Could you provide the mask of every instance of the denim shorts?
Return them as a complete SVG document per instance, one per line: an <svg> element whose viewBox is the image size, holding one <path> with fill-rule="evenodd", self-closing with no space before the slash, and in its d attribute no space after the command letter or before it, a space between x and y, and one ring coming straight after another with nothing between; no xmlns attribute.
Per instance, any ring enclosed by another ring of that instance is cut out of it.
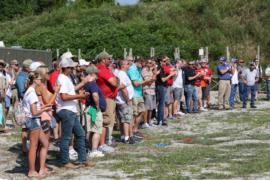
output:
<svg viewBox="0 0 270 180"><path fill-rule="evenodd" d="M41 121L40 117L34 117L27 119L25 125L28 131L31 131L36 129L40 129L41 127Z"/></svg>
<svg viewBox="0 0 270 180"><path fill-rule="evenodd" d="M5 108L9 108L11 105L11 97L7 96L5 96Z"/></svg>

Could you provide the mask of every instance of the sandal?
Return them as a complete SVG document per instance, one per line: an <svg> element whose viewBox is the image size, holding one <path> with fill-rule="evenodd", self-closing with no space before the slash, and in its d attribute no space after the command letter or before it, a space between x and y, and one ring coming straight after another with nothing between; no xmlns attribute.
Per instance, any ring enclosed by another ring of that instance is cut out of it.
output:
<svg viewBox="0 0 270 180"><path fill-rule="evenodd" d="M35 171L34 173L30 173L30 175L28 172L28 177L31 177L29 178L34 177L39 177L39 174Z"/></svg>

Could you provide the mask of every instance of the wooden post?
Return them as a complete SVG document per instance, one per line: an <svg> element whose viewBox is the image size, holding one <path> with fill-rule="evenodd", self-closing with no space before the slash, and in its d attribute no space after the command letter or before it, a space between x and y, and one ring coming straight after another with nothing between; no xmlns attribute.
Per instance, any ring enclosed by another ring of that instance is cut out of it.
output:
<svg viewBox="0 0 270 180"><path fill-rule="evenodd" d="M155 48L151 47L150 50L150 56L151 58L155 56Z"/></svg>
<svg viewBox="0 0 270 180"><path fill-rule="evenodd" d="M199 50L199 55L201 61L204 57L204 48L202 46Z"/></svg>
<svg viewBox="0 0 270 180"><path fill-rule="evenodd" d="M129 52L128 56L133 57L133 51L131 47L129 50Z"/></svg>
<svg viewBox="0 0 270 180"><path fill-rule="evenodd" d="M59 58L59 49L56 49L56 55L58 61Z"/></svg>
<svg viewBox="0 0 270 180"><path fill-rule="evenodd" d="M127 57L127 50L128 49L124 48L124 55L123 56L125 60Z"/></svg>
<svg viewBox="0 0 270 180"><path fill-rule="evenodd" d="M180 59L180 51L178 46L177 48L175 48L174 52L174 56L175 60L178 59Z"/></svg>
<svg viewBox="0 0 270 180"><path fill-rule="evenodd" d="M260 46L258 44L257 48L257 52L256 59L260 60Z"/></svg>
<svg viewBox="0 0 270 180"><path fill-rule="evenodd" d="M78 60L82 59L81 58L81 49L78 49Z"/></svg>
<svg viewBox="0 0 270 180"><path fill-rule="evenodd" d="M230 55L229 46L227 46L226 49L226 55L227 61L231 62L230 61Z"/></svg>
<svg viewBox="0 0 270 180"><path fill-rule="evenodd" d="M207 61L208 63L209 59L208 61L209 57L208 47L205 47L205 58Z"/></svg>

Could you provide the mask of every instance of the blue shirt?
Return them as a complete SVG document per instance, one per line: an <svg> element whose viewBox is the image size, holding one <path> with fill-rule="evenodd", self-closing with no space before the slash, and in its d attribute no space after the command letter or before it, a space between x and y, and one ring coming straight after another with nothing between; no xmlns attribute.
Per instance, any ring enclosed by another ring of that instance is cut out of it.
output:
<svg viewBox="0 0 270 180"><path fill-rule="evenodd" d="M22 72L19 72L18 76L17 74L15 85L17 89L18 94L18 98L20 99L24 99L23 98L25 91L25 83L28 78L28 74L24 71L20 71Z"/></svg>
<svg viewBox="0 0 270 180"><path fill-rule="evenodd" d="M102 92L98 86L96 82L97 81L90 81L92 82L87 82L85 85L85 91L90 93L90 95L86 100L86 105L87 107L90 106L96 107L94 100L92 96L92 93L98 93L99 97L99 107L103 113L106 109L106 103L105 98Z"/></svg>
<svg viewBox="0 0 270 180"><path fill-rule="evenodd" d="M230 65L224 64L220 64L217 66L218 76L219 80L231 80L232 75L228 70L226 73L222 74L221 75L220 70L224 70L230 67L228 66Z"/></svg>
<svg viewBox="0 0 270 180"><path fill-rule="evenodd" d="M128 72L128 75L132 82L133 81L141 81L139 82L143 81L143 79L141 75L141 70L137 68L138 67L134 64L132 64L129 68L127 74ZM138 86L134 86L133 84L134 92L133 98L134 97L141 97L143 96L142 89L142 85Z"/></svg>

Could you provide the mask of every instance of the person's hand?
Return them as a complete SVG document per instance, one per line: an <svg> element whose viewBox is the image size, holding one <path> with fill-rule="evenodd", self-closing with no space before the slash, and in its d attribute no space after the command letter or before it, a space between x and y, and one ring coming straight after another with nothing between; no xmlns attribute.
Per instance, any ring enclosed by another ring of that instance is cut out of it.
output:
<svg viewBox="0 0 270 180"><path fill-rule="evenodd" d="M52 111L52 105L51 104L47 104L47 105L42 106L42 108L41 108L43 112L46 111Z"/></svg>
<svg viewBox="0 0 270 180"><path fill-rule="evenodd" d="M54 92L58 93L60 91L61 87L61 85L56 84L53 89L54 91Z"/></svg>

